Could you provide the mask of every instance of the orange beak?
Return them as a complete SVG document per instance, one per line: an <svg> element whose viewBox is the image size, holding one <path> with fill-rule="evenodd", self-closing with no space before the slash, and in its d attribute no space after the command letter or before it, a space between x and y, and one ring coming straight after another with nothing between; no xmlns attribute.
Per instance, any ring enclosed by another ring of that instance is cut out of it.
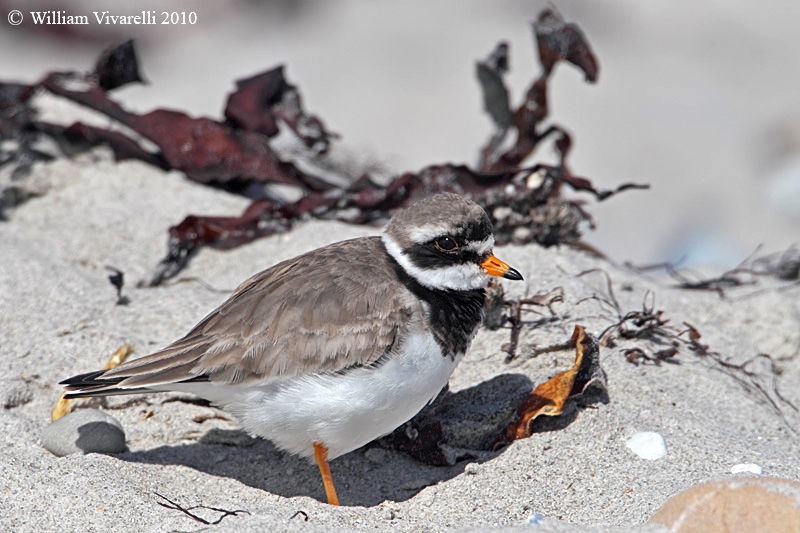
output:
<svg viewBox="0 0 800 533"><path fill-rule="evenodd" d="M501 277L512 280L523 280L522 276L518 271L492 255L480 265L488 274Z"/></svg>

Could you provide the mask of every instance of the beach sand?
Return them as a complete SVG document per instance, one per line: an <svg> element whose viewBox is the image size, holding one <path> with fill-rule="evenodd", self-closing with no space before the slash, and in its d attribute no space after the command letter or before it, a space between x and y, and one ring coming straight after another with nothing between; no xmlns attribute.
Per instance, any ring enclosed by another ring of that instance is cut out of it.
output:
<svg viewBox="0 0 800 533"><path fill-rule="evenodd" d="M511 298L563 287L565 302L554 304L555 318L523 330L518 353L568 340L576 323L596 334L617 321L616 311L592 295L608 299L606 278L597 268L608 274L622 315L652 304L677 332L688 322L702 334L702 342L727 361L738 363L768 353L782 373L773 380L766 357L751 366L763 391L746 389L739 380L749 379L682 345L669 363L632 364L623 354L628 348L662 349L642 340L625 340L601 349L601 363L608 376L608 399L577 407L572 401L562 416L547 420L543 431L494 453L482 452L448 467L428 466L401 452L372 445L331 462L343 508L327 506L317 467L242 432L230 416L211 407L178 401L179 393L76 401L76 408L95 406L117 418L125 428L129 452L114 455L86 454L56 457L41 446L41 436L61 391L58 382L77 373L101 368L120 344L131 343L140 357L180 337L248 276L279 261L337 240L378 233L381 229L321 221L304 222L291 231L228 251L203 249L177 279L157 288L136 288L165 252L166 229L189 214L237 215L247 204L247 200L190 182L178 173L166 173L138 162L115 163L103 149L33 167L44 194L17 207L0 226L0 361L4 408L0 412L4 456L0 464L0 523L9 531L195 531L207 527L176 510L160 506L158 493L187 508L196 505L248 512L226 517L214 531L382 531L519 530L534 531L659 531L645 522L669 497L702 481L732 478L731 467L742 462L759 464L765 475L800 480L798 414L774 393L774 385L787 401L799 405L800 287L768 278L720 294L677 289L669 278L637 275L606 261L569 248L498 247L495 254L523 273L526 283L504 283ZM506 365L501 345L509 340L507 327L496 331L482 330L450 381L450 392L478 391L498 375L514 384L509 400L527 383L538 384L572 365L575 350L556 351ZM625 439L642 430L660 433L667 443L666 457L645 461L627 449ZM124 271L127 305L119 305L106 265ZM523 525L536 512L546 518L536 529ZM545 308L525 316L530 322L552 316ZM482 405L463 404L463 412L481 414ZM220 512L197 510L206 520L217 520ZM783 413L769 405L767 395Z"/></svg>

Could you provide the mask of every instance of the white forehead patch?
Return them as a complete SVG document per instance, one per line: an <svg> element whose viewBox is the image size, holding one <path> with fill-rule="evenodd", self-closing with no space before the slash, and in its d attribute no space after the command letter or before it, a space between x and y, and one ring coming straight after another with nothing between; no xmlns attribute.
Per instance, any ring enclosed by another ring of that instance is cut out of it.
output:
<svg viewBox="0 0 800 533"><path fill-rule="evenodd" d="M475 241L467 244L462 248L464 249L476 252L480 256L482 256L489 253L493 250L495 242L494 236L490 235L489 237L481 241Z"/></svg>
<svg viewBox="0 0 800 533"><path fill-rule="evenodd" d="M452 232L452 227L447 224L441 223L439 224L428 224L416 227L410 229L408 233L409 238L415 243L426 243L438 237L444 236Z"/></svg>

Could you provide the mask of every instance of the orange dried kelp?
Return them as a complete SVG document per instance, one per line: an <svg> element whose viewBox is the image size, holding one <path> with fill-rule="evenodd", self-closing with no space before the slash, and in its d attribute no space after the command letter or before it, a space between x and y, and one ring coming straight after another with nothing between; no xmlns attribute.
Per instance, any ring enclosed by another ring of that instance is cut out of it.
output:
<svg viewBox="0 0 800 533"><path fill-rule="evenodd" d="M547 381L537 386L533 392L519 404L517 411L517 419L506 428L500 442L508 442L529 437L534 433L533 422L539 415L554 416L561 414L566 400L581 394L591 385L605 389L606 381L605 373L599 365L599 344L596 338L586 333L582 326L576 326L571 341L576 346L576 360L572 368L558 374Z"/></svg>
<svg viewBox="0 0 800 533"><path fill-rule="evenodd" d="M374 445L405 452L423 462L434 465L453 465L464 458L485 459L500 447L516 439L529 436L533 432L532 421L540 414L555 415L561 413L565 400L575 398L593 388L600 394L590 394L581 400L582 405L605 400L606 375L599 365L599 347L597 339L587 334L582 327L576 327L572 340L577 349L577 359L572 369L535 388L527 376L520 374L502 374L466 389L443 393L411 420L377 441ZM571 422L570 416L566 415L558 422L566 425Z"/></svg>

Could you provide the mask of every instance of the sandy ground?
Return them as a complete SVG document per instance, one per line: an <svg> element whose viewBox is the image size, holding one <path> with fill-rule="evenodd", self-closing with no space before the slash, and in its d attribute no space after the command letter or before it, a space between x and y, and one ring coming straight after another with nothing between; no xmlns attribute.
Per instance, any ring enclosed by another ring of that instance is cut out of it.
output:
<svg viewBox="0 0 800 533"><path fill-rule="evenodd" d="M374 447L358 450L333 462L332 469L345 507L336 509L319 502L324 496L316 465L279 453L270 443L248 437L218 410L153 396L141 401L114 398L101 405L126 427L129 452L113 456L93 454L57 458L41 447L39 438L60 391L58 380L99 367L121 343L134 344L138 357L178 337L226 297L193 280L151 289L133 287L162 256L166 228L188 213L237 214L245 201L137 163L115 164L103 150L34 167L34 174L51 186L46 194L19 207L0 228L0 348L5 389L27 387L31 401L0 412L5 458L0 464L0 521L14 531L160 531L201 529L202 525L157 504L157 492L184 506L201 505L251 513L225 519L217 530L248 531L266 527L411 531L521 525L534 513L573 524L638 528L668 497L703 480L726 478L736 463L758 463L767 475L800 480L796 413L770 392L783 409L785 419L716 364L683 348L673 364L637 365L624 361L625 348L649 345L626 341L600 353L608 378L608 401L571 409L542 432L500 451L445 467L427 466L401 453ZM648 291L676 328L685 320L699 329L705 343L731 361L740 362L761 353L772 354L782 373L775 383L785 398L800 406L800 356L798 285L781 290L768 280L719 295L672 289L666 281L644 279L577 251L530 246L500 248L495 252L526 275L526 285L507 283L509 294L517 296L563 287L566 301L554 308L560 318L523 333L521 350L566 341L576 323L596 333L615 321L615 315L596 300L578 303L582 297L606 294L606 280L600 273L577 275L595 267L609 273L622 313L640 309ZM216 289L230 290L249 275L280 260L335 240L376 233L378 229L311 221L288 233L225 252L203 250L180 278L195 278ZM498 375L517 385L541 382L572 364L573 352L546 353L516 366L504 364L500 345L508 339L508 330L482 331L451 381L451 392L479 391ZM667 440L668 456L656 461L641 460L625 447L625 438L639 431L658 431ZM118 307L105 265L125 271L129 304ZM548 522L553 531L584 531L577 526ZM773 389L765 369L756 365L766 391Z"/></svg>

